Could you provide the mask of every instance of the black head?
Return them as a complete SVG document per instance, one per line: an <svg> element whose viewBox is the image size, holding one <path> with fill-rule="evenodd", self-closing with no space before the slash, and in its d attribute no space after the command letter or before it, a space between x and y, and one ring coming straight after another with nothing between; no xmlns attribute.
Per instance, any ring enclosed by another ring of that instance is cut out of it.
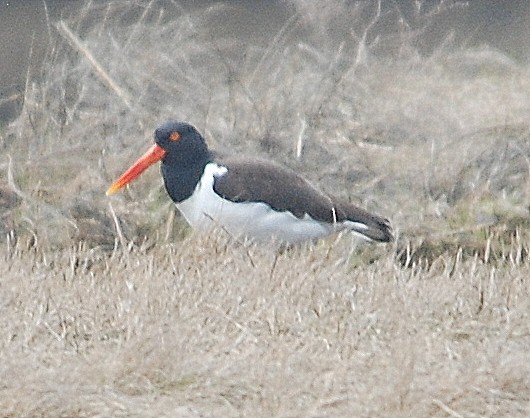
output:
<svg viewBox="0 0 530 418"><path fill-rule="evenodd" d="M161 169L167 190L174 201L180 201L189 197L193 191L201 176L206 165L212 160L204 139L193 126L182 122L171 121L165 123L155 130L155 144L141 157L107 190L106 194L110 195L116 192L132 181L153 164L161 160L162 164Z"/></svg>
<svg viewBox="0 0 530 418"><path fill-rule="evenodd" d="M211 160L211 155L208 149L205 141L201 134L191 125L183 122L169 121L157 128L154 135L156 144L165 150L166 154L162 158L162 164L161 169L165 184L167 190L172 199L176 202L182 201L190 196L198 182L203 172L205 167Z"/></svg>
<svg viewBox="0 0 530 418"><path fill-rule="evenodd" d="M185 122L172 121L168 121L156 129L154 134L155 142L167 152L162 160L164 164L174 165L175 164L187 166L191 164L202 164L209 159L209 152L205 140L195 127Z"/></svg>

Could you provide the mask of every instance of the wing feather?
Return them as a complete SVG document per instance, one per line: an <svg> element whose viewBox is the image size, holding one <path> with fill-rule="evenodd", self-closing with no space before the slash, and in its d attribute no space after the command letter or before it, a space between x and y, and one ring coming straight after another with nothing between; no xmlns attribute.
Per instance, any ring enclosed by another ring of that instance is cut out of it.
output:
<svg viewBox="0 0 530 418"><path fill-rule="evenodd" d="M392 231L388 220L370 213L363 209L350 203L337 200L319 190L293 170L272 162L255 159L221 158L220 163L228 169L225 174L216 178L214 184L214 191L222 197L234 202L262 202L279 211L289 211L298 218L303 218L306 214L318 221L337 224L343 223L348 224L349 228L364 235L369 239L377 241L387 242L392 240Z"/></svg>

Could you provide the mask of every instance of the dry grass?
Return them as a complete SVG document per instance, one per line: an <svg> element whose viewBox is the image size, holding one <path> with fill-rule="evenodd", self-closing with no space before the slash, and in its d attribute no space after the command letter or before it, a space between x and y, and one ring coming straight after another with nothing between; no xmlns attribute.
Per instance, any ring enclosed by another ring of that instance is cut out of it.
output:
<svg viewBox="0 0 530 418"><path fill-rule="evenodd" d="M50 28L51 46L37 82L28 82L23 113L13 124L0 130L0 227L0 361L0 414L7 416L516 416L530 416L529 219L530 193L530 75L528 67L486 47L472 48L452 43L450 36L423 55L417 45L437 15L457 12L445 2L405 20L395 2L357 2L353 8L340 1L326 2L315 19L314 2L296 1L285 7L289 17L274 35L242 40L220 23L258 19L240 7L221 4L208 8L184 9L173 1L153 0L149 2L108 2L101 8L89 3L76 17ZM159 175L154 169L110 202L103 194L111 181L147 147L156 124L174 117L195 123L214 147L274 158L299 170L327 189L392 218L399 239L395 245L353 250L347 236L279 254L264 248L242 246L218 234L201 238L187 232L161 188Z"/></svg>
<svg viewBox="0 0 530 418"><path fill-rule="evenodd" d="M2 286L1 409L8 416L318 416L528 416L530 375L529 265L512 262L496 268L476 258L466 261L445 255L430 270L400 268L390 254L372 264L353 267L350 254L345 253L347 238L278 255L261 248L244 248L216 235L208 238L191 237L178 244L160 246L153 250L117 251L109 255L83 246L52 253L16 248L1 263Z"/></svg>

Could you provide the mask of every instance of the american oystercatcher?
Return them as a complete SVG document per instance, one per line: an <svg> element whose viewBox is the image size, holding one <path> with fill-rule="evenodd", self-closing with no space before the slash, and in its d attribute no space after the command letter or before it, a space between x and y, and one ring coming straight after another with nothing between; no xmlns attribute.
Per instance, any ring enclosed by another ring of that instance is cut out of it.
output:
<svg viewBox="0 0 530 418"><path fill-rule="evenodd" d="M155 144L108 189L106 194L111 195L126 185L154 163L161 160L161 171L167 192L189 224L195 229L206 232L218 226L236 237L260 241L277 240L286 244L294 244L307 240L318 239L343 230L349 230L369 241L388 242L394 239L389 221L352 204L339 200L320 191L293 170L269 161L220 156L209 149L202 135L188 123L170 121L160 126L154 133Z"/></svg>

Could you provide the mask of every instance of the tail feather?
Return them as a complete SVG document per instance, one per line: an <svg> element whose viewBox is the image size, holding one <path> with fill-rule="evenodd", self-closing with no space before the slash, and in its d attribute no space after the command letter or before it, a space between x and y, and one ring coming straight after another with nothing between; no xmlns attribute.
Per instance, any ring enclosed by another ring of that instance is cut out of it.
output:
<svg viewBox="0 0 530 418"><path fill-rule="evenodd" d="M339 203L338 206L343 213L345 218L343 222L346 227L364 236L370 240L380 242L391 242L394 238L392 228L389 220L387 219L371 213L359 207L349 203Z"/></svg>

